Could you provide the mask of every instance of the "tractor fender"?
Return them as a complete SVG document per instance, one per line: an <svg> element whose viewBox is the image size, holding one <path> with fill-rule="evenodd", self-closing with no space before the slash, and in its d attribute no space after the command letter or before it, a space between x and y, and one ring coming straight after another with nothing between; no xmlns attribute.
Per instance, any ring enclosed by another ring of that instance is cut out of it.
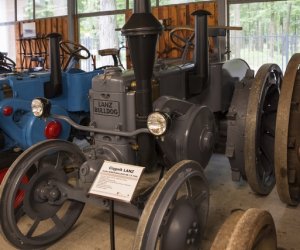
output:
<svg viewBox="0 0 300 250"><path fill-rule="evenodd" d="M22 148L23 150L31 146L36 143L47 139L45 135L45 128L50 122L55 120L52 118L37 118L32 114L31 109L31 101L18 99L16 98L12 98L0 101L0 127L3 131L4 134L16 142L16 146ZM61 139L66 140L69 138L70 130L70 125L65 122L61 120L57 120L62 126L61 132L57 139ZM68 116L67 111L59 106L53 105L51 109L53 113ZM13 111L12 115L5 115L3 111L5 107L12 107Z"/></svg>

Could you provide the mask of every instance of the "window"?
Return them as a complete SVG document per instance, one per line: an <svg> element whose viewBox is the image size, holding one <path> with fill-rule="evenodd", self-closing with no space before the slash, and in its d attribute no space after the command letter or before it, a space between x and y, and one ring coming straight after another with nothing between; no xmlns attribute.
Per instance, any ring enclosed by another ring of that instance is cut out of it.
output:
<svg viewBox="0 0 300 250"><path fill-rule="evenodd" d="M87 13L105 11L109 11L126 9L126 1L124 0L78 0L77 5L78 14L79 13Z"/></svg>
<svg viewBox="0 0 300 250"><path fill-rule="evenodd" d="M2 0L0 11L0 23L5 22L10 22L15 21L15 6L14 1L10 0Z"/></svg>
<svg viewBox="0 0 300 250"><path fill-rule="evenodd" d="M300 51L300 0L288 0L290 1L265 2L238 4L232 4L229 6L230 20L230 26L241 26L243 31L231 31L230 36L230 42L231 58L235 58L240 57L244 59L249 63L250 67L256 70L263 64L273 62L277 64L284 70L292 54Z"/></svg>
<svg viewBox="0 0 300 250"><path fill-rule="evenodd" d="M50 17L67 15L67 0L35 0L35 17L38 18L43 18Z"/></svg>
<svg viewBox="0 0 300 250"><path fill-rule="evenodd" d="M91 54L96 56L96 68L106 65L113 65L112 57L108 56L101 57L98 53L99 49L115 48L119 49L119 48L124 46L125 38L121 36L120 28L122 28L125 23L125 14L120 14L118 15L109 15L93 17L81 18L79 19L80 33L80 43L86 47L90 50ZM88 71L92 70L93 66L93 62L90 60L81 60L81 68ZM120 49L122 64L125 65L125 55L126 51L124 49Z"/></svg>
<svg viewBox="0 0 300 250"><path fill-rule="evenodd" d="M22 20L26 20L33 19L33 0L17 0L17 19L18 21Z"/></svg>
<svg viewBox="0 0 300 250"><path fill-rule="evenodd" d="M8 54L8 57L12 59L14 61L16 61L16 54L15 39L16 41L15 34L15 29L14 25L7 25L3 26L0 26L0 34L2 34L2 38L0 40L0 51Z"/></svg>
<svg viewBox="0 0 300 250"><path fill-rule="evenodd" d="M197 2L200 0L160 0L159 3L160 6L164 5L177 4L188 3L193 2Z"/></svg>
<svg viewBox="0 0 300 250"><path fill-rule="evenodd" d="M129 8L132 9L133 9L134 4L134 0L129 0ZM151 4L152 8L154 6L156 6L156 0L151 0Z"/></svg>

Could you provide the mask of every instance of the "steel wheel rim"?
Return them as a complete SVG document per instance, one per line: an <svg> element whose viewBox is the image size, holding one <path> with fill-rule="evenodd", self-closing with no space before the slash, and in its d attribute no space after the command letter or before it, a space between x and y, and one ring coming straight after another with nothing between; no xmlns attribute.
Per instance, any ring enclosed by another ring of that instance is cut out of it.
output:
<svg viewBox="0 0 300 250"><path fill-rule="evenodd" d="M246 211L240 210L234 211L226 220L217 234L213 243L210 250L217 250L221 249L228 250L243 250L247 249L260 250L273 250L277 249L277 240L276 231L273 219L270 213L261 209L251 208Z"/></svg>
<svg viewBox="0 0 300 250"><path fill-rule="evenodd" d="M84 156L80 152L73 144L67 142L56 140L39 143L39 144L25 151L15 162L9 170L3 181L3 187L1 190L0 212L3 235L17 248L28 249L44 247L54 242L66 234L71 227L75 223L83 208L84 204L75 201L65 202L61 205L56 205L54 212L49 218L43 218L38 216L38 210L37 212L33 206L30 211L26 204L29 199L25 196L31 195L33 190L27 189L25 185L19 184L22 182L23 174L26 173L32 163L36 164L35 160L47 153L45 151L62 151L70 153L70 155L76 154L76 160L84 162ZM17 194L18 190L23 190L25 193L24 201L17 212L13 208L15 202L12 202ZM52 221L52 228L48 228L47 220ZM27 184L28 187L36 174L35 172ZM26 225L26 229L22 220L32 224L30 226ZM58 162L63 159L63 155L57 158ZM43 168L41 164L38 168L42 169ZM47 225L41 224L47 222ZM27 214L28 210L31 214ZM30 217L35 216L34 219ZM40 230L42 232L38 234Z"/></svg>
<svg viewBox="0 0 300 250"><path fill-rule="evenodd" d="M247 210L243 215L235 227L226 249L229 250L242 250L246 249L261 250L273 250L277 249L277 240L276 231L273 219L270 213L266 211L254 208Z"/></svg>
<svg viewBox="0 0 300 250"><path fill-rule="evenodd" d="M25 192L20 190L17 194L16 197L14 205L15 210L16 209L20 206L23 201L25 194ZM0 170L0 184L1 184L9 168L4 168ZM26 176L24 176L23 180L20 182L24 183L28 183L28 177Z"/></svg>
<svg viewBox="0 0 300 250"><path fill-rule="evenodd" d="M253 191L262 195L266 195L271 192L275 184L274 156L275 132L275 126L276 122L275 115L277 111L282 75L280 68L274 64L264 64L259 70L256 75L251 88L247 110L245 129L245 142L244 146L245 158L245 171L248 182ZM273 97L269 92L274 93ZM266 106L270 105L269 110ZM266 120L268 116L270 120Z"/></svg>
<svg viewBox="0 0 300 250"><path fill-rule="evenodd" d="M295 182L295 176L299 169L298 153L296 147L294 150L289 144L289 137L292 129L297 129L297 125L293 119L291 112L294 96L295 87L300 84L300 74L298 68L300 64L300 53L293 55L288 64L283 80L282 88L279 103L276 123L275 146L275 166L277 189L278 194L281 200L286 203L292 205L297 205L299 201L298 192L294 193L291 191L294 187L296 192L299 187L299 183ZM297 141L295 137L295 142L291 141L292 146L297 146ZM297 161L291 164L291 159Z"/></svg>
<svg viewBox="0 0 300 250"><path fill-rule="evenodd" d="M188 243L183 249L198 249L201 236L203 236L203 232L206 225L208 210L208 201L209 197L208 185L200 165L192 161L181 161L172 167L160 182L153 192L147 203L140 220L138 227L133 249L135 250L142 249L150 250L157 249L174 249L173 247L167 246L161 246L162 242L169 242L163 238L173 234L167 234L169 229L168 225L172 224L168 217L174 218L171 213L176 209L172 205L176 205L181 202L180 198L176 199L175 195L182 185L183 184L190 180L189 184L187 185L189 192L193 193L192 188L195 188L195 183L199 184L196 189L201 190L196 196L198 204L196 211L199 220L195 223L193 222L190 228L185 232L187 237L185 242L179 242L182 244ZM194 203L189 198L187 202L183 201L186 206L188 202ZM182 196L181 199L185 199L187 197ZM195 237L194 241L192 242L193 237ZM180 245L175 246L180 248Z"/></svg>

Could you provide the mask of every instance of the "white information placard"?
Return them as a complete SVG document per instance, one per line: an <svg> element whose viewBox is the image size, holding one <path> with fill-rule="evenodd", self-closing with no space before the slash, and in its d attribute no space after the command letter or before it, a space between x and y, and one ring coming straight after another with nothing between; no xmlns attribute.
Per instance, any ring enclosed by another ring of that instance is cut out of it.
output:
<svg viewBox="0 0 300 250"><path fill-rule="evenodd" d="M126 164L107 161L105 161L101 168L90 189L89 194L97 195L113 199L115 199L130 203L131 200L139 180L145 168L143 167Z"/></svg>
<svg viewBox="0 0 300 250"><path fill-rule="evenodd" d="M22 26L22 32L23 36L21 37L26 38L32 38L36 37L36 26L35 22L31 22L29 23L23 23Z"/></svg>

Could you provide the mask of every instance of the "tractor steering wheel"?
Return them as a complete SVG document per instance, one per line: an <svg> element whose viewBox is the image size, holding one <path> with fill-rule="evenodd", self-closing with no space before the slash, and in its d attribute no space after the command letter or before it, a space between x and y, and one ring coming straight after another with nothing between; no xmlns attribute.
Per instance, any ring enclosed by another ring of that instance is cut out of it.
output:
<svg viewBox="0 0 300 250"><path fill-rule="evenodd" d="M13 72L14 68L15 68L16 64L13 60L9 58L4 54L0 52L0 73Z"/></svg>
<svg viewBox="0 0 300 250"><path fill-rule="evenodd" d="M179 49L183 51L187 48L189 48L189 49L194 47L194 43L193 42L195 35L194 29L193 28L185 27L176 27L170 31L170 39Z"/></svg>
<svg viewBox="0 0 300 250"><path fill-rule="evenodd" d="M68 40L66 41L61 41L60 43L60 47L64 53L65 53L70 56L69 57L68 60L65 65L63 69L63 71L67 71L73 68L75 64L79 62L80 59L87 59L90 57L90 53L88 49L82 45ZM81 53L82 51L83 53L83 54Z"/></svg>
<svg viewBox="0 0 300 250"><path fill-rule="evenodd" d="M90 53L88 49L82 45L68 40L66 41L61 41L60 43L60 47L63 51L64 52L72 57L72 56L77 58L80 59L87 59L90 57ZM87 54L81 54L82 51L86 53Z"/></svg>

